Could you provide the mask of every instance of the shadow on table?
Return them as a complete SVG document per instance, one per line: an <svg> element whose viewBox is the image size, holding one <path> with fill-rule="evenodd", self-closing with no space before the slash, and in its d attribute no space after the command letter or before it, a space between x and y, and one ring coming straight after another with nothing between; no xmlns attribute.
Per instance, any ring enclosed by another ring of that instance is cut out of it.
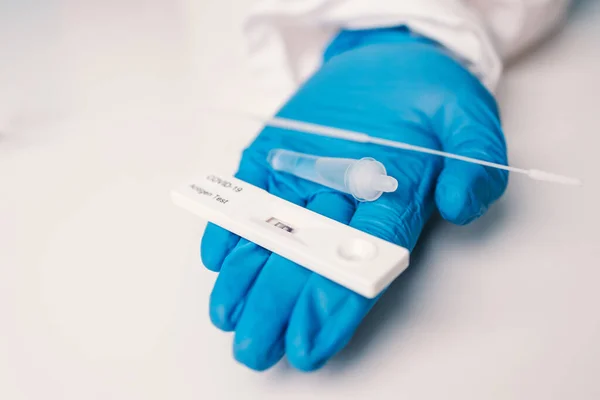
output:
<svg viewBox="0 0 600 400"><path fill-rule="evenodd" d="M595 18L600 15L600 7L597 6L600 4L597 0L574 0L571 4L568 13L568 17L564 24L560 25L558 29L554 29L550 34L545 36L531 47L509 60L505 60L505 70L515 65L526 61L537 54L538 52L543 51L546 46L554 41L558 35L559 37L566 26L571 23L577 23L577 20L590 17Z"/></svg>
<svg viewBox="0 0 600 400"><path fill-rule="evenodd" d="M427 269L433 267L427 261L427 254L433 237L432 233L444 222L437 214L426 226L422 233L418 243L411 255L411 265L402 275L398 277L362 322L349 344L327 364L327 368L334 373L347 371L358 366L361 358L365 357L372 343L385 336L386 327L396 327L397 338L385 338L382 340L400 340L404 337L402 328L412 317L408 314L416 312L411 298L415 295L415 288L422 287L421 282L428 276ZM487 240L488 236L501 229L506 216L508 206L506 202L497 202L481 220L467 227L460 227L458 236L453 234L454 239L463 242L475 242L481 240Z"/></svg>
<svg viewBox="0 0 600 400"><path fill-rule="evenodd" d="M578 14L584 12L586 12L587 8L587 7L591 7L597 0L574 0L571 6L571 15Z"/></svg>

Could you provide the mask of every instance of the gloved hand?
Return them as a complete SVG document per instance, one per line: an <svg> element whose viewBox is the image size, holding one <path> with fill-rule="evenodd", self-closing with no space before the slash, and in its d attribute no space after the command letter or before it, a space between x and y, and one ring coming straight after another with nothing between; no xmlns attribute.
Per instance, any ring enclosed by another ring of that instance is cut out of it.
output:
<svg viewBox="0 0 600 400"><path fill-rule="evenodd" d="M495 100L476 78L439 45L399 28L354 32L343 32L329 46L321 69L300 88L277 115L283 117L363 132L382 137L501 163L506 163L506 149ZM433 156L315 136L266 127L243 153L237 177L282 198L374 235L412 250L426 221L437 208L445 220L464 225L482 215L503 193L507 184L507 174L501 171ZM201 251L203 263L211 270L220 272L210 298L210 316L214 325L225 331L234 331L234 355L238 361L255 370L264 370L274 365L285 355L293 366L304 371L316 370L347 344L360 322L377 300L365 298L256 245L213 225L209 225L202 240ZM270 169L266 162L267 153L275 147L324 156L359 158L370 156L382 162L399 183L398 190L371 203L358 203L351 197Z"/></svg>

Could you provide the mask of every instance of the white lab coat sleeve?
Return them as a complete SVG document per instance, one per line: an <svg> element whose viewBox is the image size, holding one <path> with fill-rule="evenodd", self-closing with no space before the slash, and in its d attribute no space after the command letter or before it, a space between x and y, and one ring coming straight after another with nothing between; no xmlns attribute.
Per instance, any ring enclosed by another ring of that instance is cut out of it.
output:
<svg viewBox="0 0 600 400"><path fill-rule="evenodd" d="M505 63L529 48L556 28L566 13L570 0L294 0L263 0L256 5L246 19L245 31L250 45L250 65L261 77L270 79L273 86L275 80L281 90L288 93L314 72L321 62L325 47L340 29L364 29L405 25L418 34L429 37L447 47L494 93L497 86Z"/></svg>

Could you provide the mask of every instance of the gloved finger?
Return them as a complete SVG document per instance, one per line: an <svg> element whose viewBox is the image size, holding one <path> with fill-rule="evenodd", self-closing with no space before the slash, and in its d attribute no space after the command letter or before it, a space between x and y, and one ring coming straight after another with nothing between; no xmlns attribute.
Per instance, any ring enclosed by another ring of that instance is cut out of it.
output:
<svg viewBox="0 0 600 400"><path fill-rule="evenodd" d="M235 246L224 259L221 269L210 296L209 314L214 325L220 329L226 331L234 330L246 303L247 295L258 275L271 255L269 251L245 239L240 239ZM298 194L293 183L271 176L268 180L268 191L274 195L301 206L305 205L305 199Z"/></svg>
<svg viewBox="0 0 600 400"><path fill-rule="evenodd" d="M206 228L201 241L200 252L202 261L205 267L212 271L218 272L221 268L226 256L231 252L240 240L238 236L216 225L209 223ZM268 180L268 172L264 166L250 157L243 157L235 177L241 180L249 183L262 189L266 189Z"/></svg>
<svg viewBox="0 0 600 400"><path fill-rule="evenodd" d="M286 352L291 363L300 370L310 371L319 368L346 345L362 320L378 299L365 298L348 289L317 275L313 275L307 283L294 309L286 335ZM383 195L380 199L374 202L360 203L350 223L351 226L409 249L413 248L424 225L434 208L432 190L434 173L440 166L434 161L427 164L412 163L410 170L415 172L417 164L420 173L404 175L400 172L395 174L399 181L399 188L396 192ZM411 163L402 163L406 166Z"/></svg>
<svg viewBox="0 0 600 400"><path fill-rule="evenodd" d="M360 323L377 299L367 299L320 276L313 275L305 287L294 310L286 336L286 352L291 364L300 370L311 371L321 367L347 344ZM424 210L433 208L433 198L429 200L430 205L413 202L405 203L394 201L393 196L384 196L374 203L360 203L350 225L366 232L408 248L412 248L426 218Z"/></svg>
<svg viewBox="0 0 600 400"><path fill-rule="evenodd" d="M270 368L283 356L283 333L292 309L297 297L309 276L310 272L294 263L273 253L269 258L259 275L250 292L235 331L234 344L234 355L237 360L252 369L260 371Z"/></svg>
<svg viewBox="0 0 600 400"><path fill-rule="evenodd" d="M247 294L259 273L271 255L269 251L247 240L242 238L231 253L225 259L210 296L209 312L212 323L218 328L224 331L230 331L234 330L244 307Z"/></svg>
<svg viewBox="0 0 600 400"><path fill-rule="evenodd" d="M251 368L258 370L267 369L279 361L284 354L285 330L295 304L306 282L312 274L309 270L277 255L273 254L269 259L258 277L250 293L236 329L234 344L234 353L237 360ZM342 222L348 222L354 211L354 202L346 196L337 193L323 192L310 199L306 207L311 210Z"/></svg>
<svg viewBox="0 0 600 400"><path fill-rule="evenodd" d="M308 281L299 298L292 314L286 335L286 353L289 361L295 368L305 371L312 371L321 367L335 354L345 346L360 323L376 301L376 299L367 299L317 274L313 274Z"/></svg>
<svg viewBox="0 0 600 400"><path fill-rule="evenodd" d="M220 271L221 267L226 256L236 245L239 241L240 238L236 235L218 226L208 222L201 241L200 252L202 262L207 269L216 272Z"/></svg>
<svg viewBox="0 0 600 400"><path fill-rule="evenodd" d="M436 190L436 203L441 215L447 220L456 224L463 225L475 220L486 212L490 205L502 195L506 188L508 181L508 172L501 170L461 161L448 159L442 172L438 179ZM507 164L506 148L498 117L494 110L474 102L468 107L448 107L445 118L448 123L442 136L442 144L445 151L501 164Z"/></svg>

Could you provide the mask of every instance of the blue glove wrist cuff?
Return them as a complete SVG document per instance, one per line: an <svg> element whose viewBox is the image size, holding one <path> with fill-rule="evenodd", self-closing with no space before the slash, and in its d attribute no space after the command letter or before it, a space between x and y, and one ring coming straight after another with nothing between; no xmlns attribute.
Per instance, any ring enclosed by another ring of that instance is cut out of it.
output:
<svg viewBox="0 0 600 400"><path fill-rule="evenodd" d="M370 45L379 44L421 43L426 44L430 44L433 46L440 47L439 43L413 32L405 26L400 26L396 27L368 29L364 30L341 30L334 38L324 51L323 60L326 63L332 58L345 52Z"/></svg>

